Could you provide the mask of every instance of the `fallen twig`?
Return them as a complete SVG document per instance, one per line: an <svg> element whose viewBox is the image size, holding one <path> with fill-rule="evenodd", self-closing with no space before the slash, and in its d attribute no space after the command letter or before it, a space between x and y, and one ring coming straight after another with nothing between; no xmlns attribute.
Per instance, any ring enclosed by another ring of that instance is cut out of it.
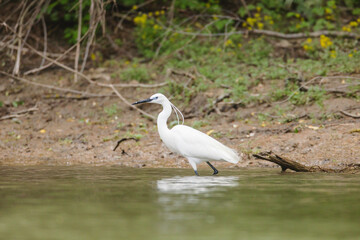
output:
<svg viewBox="0 0 360 240"><path fill-rule="evenodd" d="M125 141L132 140L137 141L135 142L139 141L138 139L131 137L129 138L123 138L119 140L113 150L114 151L118 148L121 143ZM122 154L126 154L126 153L122 148Z"/></svg>
<svg viewBox="0 0 360 240"><path fill-rule="evenodd" d="M0 122L1 121L9 119L16 118L24 116L28 113L33 112L38 110L37 106L35 105L34 107L27 109L23 110L7 115L0 118Z"/></svg>
<svg viewBox="0 0 360 240"><path fill-rule="evenodd" d="M360 115L354 115L345 111L341 111L339 112L346 116L351 117L356 119L360 119Z"/></svg>
<svg viewBox="0 0 360 240"><path fill-rule="evenodd" d="M127 101L116 89L112 84L108 85L111 87L114 92L125 104L139 112L145 116L151 119L152 120L154 120L157 119L153 116L138 108Z"/></svg>
<svg viewBox="0 0 360 240"><path fill-rule="evenodd" d="M279 165L281 167L282 171L283 172L284 172L288 169L290 169L297 172L317 172L338 173L352 173L359 172L360 170L360 164L350 164L344 168L340 169L337 169L323 168L319 166L306 166L282 156L275 154L270 151L271 152L264 152L257 154L253 154L254 157L263 160L269 161Z"/></svg>
<svg viewBox="0 0 360 240"><path fill-rule="evenodd" d="M0 74L2 74L16 80L29 84L46 88L64 92L68 92L76 94L79 94L83 96L94 97L99 97L112 96L116 96L114 95L104 95L91 93L85 92L80 91L72 89L62 88L51 85L49 85L32 81L29 80L24 78L12 75L6 72L0 70Z"/></svg>
<svg viewBox="0 0 360 240"><path fill-rule="evenodd" d="M187 35L205 37L214 37L228 35L228 36L238 34L248 34L263 35L271 37L286 39L291 40L291 39L314 38L321 37L319 36L324 35L332 37L338 37L349 38L360 39L360 35L355 33L350 32L332 31L328 31L326 30L322 31L318 31L306 33L297 33L289 34L278 32L267 30L253 29L255 30L241 30L228 33L200 33L188 32L172 29L171 28L172 31L180 34Z"/></svg>

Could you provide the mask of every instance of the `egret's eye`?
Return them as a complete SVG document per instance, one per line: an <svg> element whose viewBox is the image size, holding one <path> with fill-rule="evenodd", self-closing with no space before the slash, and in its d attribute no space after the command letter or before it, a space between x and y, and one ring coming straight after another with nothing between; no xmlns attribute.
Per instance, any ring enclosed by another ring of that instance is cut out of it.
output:
<svg viewBox="0 0 360 240"><path fill-rule="evenodd" d="M155 98L154 96L154 100L158 99L157 95Z"/></svg>

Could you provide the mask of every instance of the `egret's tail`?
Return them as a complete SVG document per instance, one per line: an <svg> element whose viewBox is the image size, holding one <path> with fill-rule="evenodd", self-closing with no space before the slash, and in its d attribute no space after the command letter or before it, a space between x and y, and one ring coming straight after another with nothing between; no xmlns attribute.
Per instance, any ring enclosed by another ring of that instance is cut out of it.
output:
<svg viewBox="0 0 360 240"><path fill-rule="evenodd" d="M225 149L224 149L226 153L225 155L224 153L224 159L222 160L236 164L237 163L241 160L241 156L233 149L229 148L225 146L224 145Z"/></svg>

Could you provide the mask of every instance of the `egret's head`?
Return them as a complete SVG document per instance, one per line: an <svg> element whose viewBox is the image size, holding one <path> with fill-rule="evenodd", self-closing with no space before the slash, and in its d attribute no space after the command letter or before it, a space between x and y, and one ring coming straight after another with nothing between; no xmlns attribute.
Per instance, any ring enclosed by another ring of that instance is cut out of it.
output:
<svg viewBox="0 0 360 240"><path fill-rule="evenodd" d="M163 104L167 99L164 95L160 93L157 93L153 95L149 98L144 100L138 101L132 104L134 105L142 103L146 103L147 102L152 103Z"/></svg>

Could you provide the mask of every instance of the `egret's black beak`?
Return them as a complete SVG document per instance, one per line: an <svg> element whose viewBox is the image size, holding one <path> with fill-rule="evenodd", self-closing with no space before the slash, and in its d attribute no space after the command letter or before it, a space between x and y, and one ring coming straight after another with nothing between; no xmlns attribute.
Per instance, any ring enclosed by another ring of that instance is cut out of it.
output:
<svg viewBox="0 0 360 240"><path fill-rule="evenodd" d="M134 105L142 103L150 102L154 99L148 98L150 99L147 99L135 102L136 103L132 103L132 105Z"/></svg>

